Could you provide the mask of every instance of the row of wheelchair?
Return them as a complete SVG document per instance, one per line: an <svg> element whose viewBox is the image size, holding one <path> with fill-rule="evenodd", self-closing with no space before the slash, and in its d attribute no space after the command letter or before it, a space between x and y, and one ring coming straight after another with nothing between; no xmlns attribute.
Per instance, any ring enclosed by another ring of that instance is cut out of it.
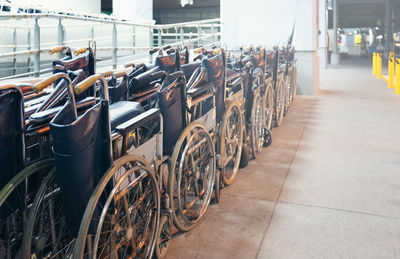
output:
<svg viewBox="0 0 400 259"><path fill-rule="evenodd" d="M71 50L64 46L56 48L50 52L64 54L63 58L53 61L53 75L35 84L4 85L0 87L0 258L147 258L164 256L173 233L180 231L188 231L198 223L206 212L211 201L219 202L220 189L233 183L240 167L246 166L249 160L256 157L272 140L270 129L280 124L295 95L296 69L293 48L276 48L269 50L259 47L250 47L233 55L221 48L206 49L200 48L194 50L195 58L190 60L188 47L168 47L154 49L149 52L156 57L154 64L127 64L124 70L96 73L95 43L91 42L89 47L78 50L73 58Z"/></svg>

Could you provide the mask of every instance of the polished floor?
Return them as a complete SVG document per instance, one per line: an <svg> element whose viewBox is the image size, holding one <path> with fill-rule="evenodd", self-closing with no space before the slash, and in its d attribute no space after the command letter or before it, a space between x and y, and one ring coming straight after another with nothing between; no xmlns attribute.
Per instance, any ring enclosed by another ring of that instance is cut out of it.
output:
<svg viewBox="0 0 400 259"><path fill-rule="evenodd" d="M241 171L235 183L222 191L221 204L211 206L203 221L190 232L177 235L170 243L167 258L400 258L400 96L394 96L394 89L388 89L386 83L373 77L370 66L361 60L345 61L343 65L331 68L321 74L321 91L317 97L299 96L285 118L282 127L273 129L273 144Z"/></svg>

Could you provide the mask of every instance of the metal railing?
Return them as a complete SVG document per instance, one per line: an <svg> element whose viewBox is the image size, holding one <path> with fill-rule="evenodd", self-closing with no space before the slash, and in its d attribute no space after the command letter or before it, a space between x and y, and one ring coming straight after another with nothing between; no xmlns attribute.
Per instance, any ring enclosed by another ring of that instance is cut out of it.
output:
<svg viewBox="0 0 400 259"><path fill-rule="evenodd" d="M51 71L51 61L60 57L52 57L47 53L52 47L64 45L70 46L73 50L86 46L88 41L93 40L97 41L97 56L101 59L104 66L112 66L114 69L128 59L140 58L152 63L152 57L147 51L152 48L168 45L176 46L181 45L188 45L192 47L212 45L220 42L220 19L213 19L182 23L159 25L154 24L154 20L136 22L91 18L53 14L0 14L0 31L3 35L0 39L0 80L26 76L33 76L38 77L42 74Z"/></svg>

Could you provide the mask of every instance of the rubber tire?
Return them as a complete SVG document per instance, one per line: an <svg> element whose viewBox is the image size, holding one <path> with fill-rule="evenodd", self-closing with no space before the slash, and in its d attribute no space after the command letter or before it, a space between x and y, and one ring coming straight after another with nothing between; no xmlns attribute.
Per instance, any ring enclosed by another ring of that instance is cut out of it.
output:
<svg viewBox="0 0 400 259"><path fill-rule="evenodd" d="M138 161L143 164L148 168L150 173L148 174L155 185L154 185L156 192L156 199L158 203L157 218L155 233L158 233L158 231L160 220L160 191L158 187L158 183L154 175L154 171L149 163L145 159L143 156L135 155L126 155L113 162L113 166L107 170L97 185L89 201L84 214L80 227L74 250L73 259L82 259L85 249L86 238L92 216L97 206L97 202L98 202L102 192L114 175L116 170L125 164L134 161ZM152 246L149 258L151 258L154 251L154 247L156 242L156 235L153 236Z"/></svg>

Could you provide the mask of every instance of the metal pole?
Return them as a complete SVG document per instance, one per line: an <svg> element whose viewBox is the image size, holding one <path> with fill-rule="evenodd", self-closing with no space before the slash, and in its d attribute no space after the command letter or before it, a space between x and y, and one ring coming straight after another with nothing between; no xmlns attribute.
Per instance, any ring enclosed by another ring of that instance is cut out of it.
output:
<svg viewBox="0 0 400 259"><path fill-rule="evenodd" d="M133 41L132 46L135 47L136 45L136 27L134 24L132 27L133 39L132 39ZM136 53L135 50L134 48L133 53L134 54Z"/></svg>
<svg viewBox="0 0 400 259"><path fill-rule="evenodd" d="M161 34L162 29L158 29L158 46L161 47L162 45L162 32Z"/></svg>
<svg viewBox="0 0 400 259"><path fill-rule="evenodd" d="M201 45L200 39L201 37L201 33L200 26L198 23L197 27L198 37L198 47L202 46Z"/></svg>
<svg viewBox="0 0 400 259"><path fill-rule="evenodd" d="M64 29L62 24L61 19L59 19L58 26L58 45L60 46L64 45ZM59 52L59 58L61 59L63 56L63 52L61 52L63 51Z"/></svg>
<svg viewBox="0 0 400 259"><path fill-rule="evenodd" d="M113 69L116 69L117 65L117 32L116 25L114 22L113 27L112 39L113 49L112 59L113 61Z"/></svg>
<svg viewBox="0 0 400 259"><path fill-rule="evenodd" d="M14 29L13 36L13 51L16 52L17 50L17 33L16 29ZM13 61L13 75L17 74L16 73L16 69L17 61L16 56L14 56Z"/></svg>
<svg viewBox="0 0 400 259"><path fill-rule="evenodd" d="M40 28L38 22L38 18L35 19L34 30L34 52L35 50L34 57L34 67L35 77L39 77L40 73Z"/></svg>
<svg viewBox="0 0 400 259"><path fill-rule="evenodd" d="M94 39L94 26L92 26L90 32L90 37L93 42Z"/></svg>
<svg viewBox="0 0 400 259"><path fill-rule="evenodd" d="M215 42L214 27L214 23L212 23L211 28L212 40L212 44L213 46Z"/></svg>
<svg viewBox="0 0 400 259"><path fill-rule="evenodd" d="M28 46L27 50L31 50L31 32L29 28L28 30L27 39L27 44ZM27 70L28 74L30 71L30 66L31 60L30 55L28 55L27 64L28 69Z"/></svg>
<svg viewBox="0 0 400 259"><path fill-rule="evenodd" d="M180 39L183 45L184 39L184 34L183 27L180 27Z"/></svg>
<svg viewBox="0 0 400 259"><path fill-rule="evenodd" d="M154 42L153 35L153 28L151 27L149 27L149 48L152 49L153 47ZM152 56L149 52L149 63L152 64L153 60L152 61Z"/></svg>

